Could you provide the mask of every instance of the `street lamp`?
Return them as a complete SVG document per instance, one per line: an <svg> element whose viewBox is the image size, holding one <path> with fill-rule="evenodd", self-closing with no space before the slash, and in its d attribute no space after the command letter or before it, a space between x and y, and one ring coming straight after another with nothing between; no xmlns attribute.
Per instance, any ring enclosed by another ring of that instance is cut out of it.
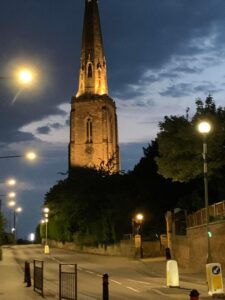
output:
<svg viewBox="0 0 225 300"><path fill-rule="evenodd" d="M207 263L211 263L212 261L211 249L209 231L209 214L208 195L208 181L207 158L207 136L210 131L211 131L211 127L210 123L206 121L203 121L198 124L198 131L202 134L203 138L203 162L204 182L204 198L205 202L206 218L206 224L207 244Z"/></svg>
<svg viewBox="0 0 225 300"><path fill-rule="evenodd" d="M23 155L14 155L0 156L0 159L17 158L24 157L26 159L31 161L35 160L37 156L35 152L31 151L30 151L28 152L27 152Z"/></svg>
<svg viewBox="0 0 225 300"><path fill-rule="evenodd" d="M42 223L45 223L45 241L44 252L45 254L49 254L48 238L48 228L47 223L48 225L49 210L50 212L49 208L45 207L46 208L43 208L44 217L45 217L43 221L42 219Z"/></svg>
<svg viewBox="0 0 225 300"><path fill-rule="evenodd" d="M140 258L143 258L143 254L142 239L142 223L144 219L144 217L142 213L137 213L139 214L136 214L134 219L133 220L133 228L135 236L134 235L135 241L135 248L137 249L137 253Z"/></svg>
<svg viewBox="0 0 225 300"><path fill-rule="evenodd" d="M10 192L7 194L8 198L15 198L16 194L15 192Z"/></svg>
<svg viewBox="0 0 225 300"><path fill-rule="evenodd" d="M8 81L9 80L16 81L21 85L26 86L30 85L33 81L34 78L33 73L30 69L26 68L20 69L22 68L18 69L14 72L14 75L8 76L0 76L0 80L4 80Z"/></svg>
<svg viewBox="0 0 225 300"><path fill-rule="evenodd" d="M6 185L11 186L17 185L16 184L16 180L14 178L10 178L6 180Z"/></svg>
<svg viewBox="0 0 225 300"><path fill-rule="evenodd" d="M18 78L19 82L20 82L25 85L27 85L31 83L33 79L33 77L31 71L27 69L22 69L24 70L20 70L18 74Z"/></svg>
<svg viewBox="0 0 225 300"><path fill-rule="evenodd" d="M13 226L12 231L14 234L15 240L16 242L17 228L16 224L17 222L17 214L21 212L22 212L22 208L20 207L16 207L18 208L14 208L13 222Z"/></svg>

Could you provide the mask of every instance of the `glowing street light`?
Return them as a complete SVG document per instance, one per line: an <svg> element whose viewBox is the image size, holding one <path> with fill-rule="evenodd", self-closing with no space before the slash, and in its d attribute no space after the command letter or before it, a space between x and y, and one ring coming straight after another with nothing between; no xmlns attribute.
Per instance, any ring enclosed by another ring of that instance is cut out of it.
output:
<svg viewBox="0 0 225 300"><path fill-rule="evenodd" d="M136 219L140 224L142 222L144 218L143 214L139 213L136 215Z"/></svg>
<svg viewBox="0 0 225 300"><path fill-rule="evenodd" d="M209 231L209 216L208 197L208 181L207 172L208 174L207 165L207 134L210 133L211 129L211 125L210 123L206 121L203 121L199 123L197 127L199 132L202 134L203 138L203 162L204 182L204 196L205 200L206 220L206 224L207 244L207 263L211 263L212 262L211 249Z"/></svg>
<svg viewBox="0 0 225 300"><path fill-rule="evenodd" d="M10 198L15 198L16 194L15 192L10 192L6 195Z"/></svg>
<svg viewBox="0 0 225 300"><path fill-rule="evenodd" d="M17 203L13 200L12 200L8 202L9 207L14 207L16 204Z"/></svg>
<svg viewBox="0 0 225 300"><path fill-rule="evenodd" d="M44 213L49 213L49 208L45 207L43 210Z"/></svg>
<svg viewBox="0 0 225 300"><path fill-rule="evenodd" d="M144 215L141 213L137 213L139 214L136 214L133 220L133 230L135 235L134 238L136 251L136 255L141 258L143 258L143 254L142 239L141 232L142 234L142 223L144 219Z"/></svg>
<svg viewBox="0 0 225 300"><path fill-rule="evenodd" d="M31 161L35 160L37 156L35 152L31 151L30 151L28 152L27 152L23 155L14 155L0 156L0 159L4 159L15 158L20 158L24 157L26 160L30 160Z"/></svg>
<svg viewBox="0 0 225 300"><path fill-rule="evenodd" d="M203 134L208 134L211 130L211 126L209 122L203 121L199 123L198 126L198 131Z"/></svg>
<svg viewBox="0 0 225 300"><path fill-rule="evenodd" d="M43 225L45 222L45 241L44 252L45 254L49 254L48 238L48 229L47 225L48 223L49 211L50 211L48 207L44 207L43 210L44 215L45 219L43 220L42 221Z"/></svg>
<svg viewBox="0 0 225 300"><path fill-rule="evenodd" d="M21 207L18 207L14 210L18 213L19 212L22 212L22 208Z"/></svg>
<svg viewBox="0 0 225 300"><path fill-rule="evenodd" d="M16 180L13 178L9 178L8 180L7 178L6 184L9 186L14 186L16 184Z"/></svg>
<svg viewBox="0 0 225 300"><path fill-rule="evenodd" d="M30 151L31 152L27 152L25 155L25 157L26 159L31 161L36 159L37 156L35 152Z"/></svg>
<svg viewBox="0 0 225 300"><path fill-rule="evenodd" d="M25 85L27 85L31 83L33 79L33 77L31 71L27 69L24 69L20 71L19 70L18 77L19 82Z"/></svg>

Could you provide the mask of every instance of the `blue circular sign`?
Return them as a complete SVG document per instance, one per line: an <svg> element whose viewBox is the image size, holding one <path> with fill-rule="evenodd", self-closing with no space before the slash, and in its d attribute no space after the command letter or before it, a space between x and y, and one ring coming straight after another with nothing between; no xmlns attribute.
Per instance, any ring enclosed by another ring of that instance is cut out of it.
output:
<svg viewBox="0 0 225 300"><path fill-rule="evenodd" d="M215 266L213 267L212 268L212 273L216 275L220 274L220 267L219 266Z"/></svg>

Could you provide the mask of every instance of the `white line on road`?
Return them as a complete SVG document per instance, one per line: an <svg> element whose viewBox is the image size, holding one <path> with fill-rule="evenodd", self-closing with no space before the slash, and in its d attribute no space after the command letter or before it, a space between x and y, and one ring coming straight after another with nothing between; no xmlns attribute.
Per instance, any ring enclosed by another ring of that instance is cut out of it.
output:
<svg viewBox="0 0 225 300"><path fill-rule="evenodd" d="M98 277L102 277L102 275L98 274L97 275Z"/></svg>
<svg viewBox="0 0 225 300"><path fill-rule="evenodd" d="M140 291L128 286L126 286L126 288L136 292L139 293L140 293Z"/></svg>
<svg viewBox="0 0 225 300"><path fill-rule="evenodd" d="M90 274L94 274L94 272L88 270L84 271Z"/></svg>
<svg viewBox="0 0 225 300"><path fill-rule="evenodd" d="M110 281L111 281L120 285L123 283L110 279Z"/></svg>
<svg viewBox="0 0 225 300"><path fill-rule="evenodd" d="M140 281L128 279L128 281L139 283L146 284L146 285L150 285L150 283L148 282Z"/></svg>

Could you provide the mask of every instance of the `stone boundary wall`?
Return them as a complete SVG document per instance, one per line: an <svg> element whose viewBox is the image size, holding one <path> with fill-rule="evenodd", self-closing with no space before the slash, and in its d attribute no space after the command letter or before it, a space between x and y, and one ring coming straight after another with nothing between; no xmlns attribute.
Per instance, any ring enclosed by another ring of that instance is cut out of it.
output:
<svg viewBox="0 0 225 300"><path fill-rule="evenodd" d="M93 247L81 246L76 244L72 242L68 242L64 243L52 240L49 240L49 243L50 247L54 247L59 248L80 252L94 254L114 256L135 257L136 255L136 249L134 245L134 241L132 240L123 240L119 243L114 245L110 245L106 247L104 245L100 245L97 247ZM165 254L164 247L162 247L159 241L144 241L142 245L143 245L143 253L144 257L157 257L162 256Z"/></svg>
<svg viewBox="0 0 225 300"><path fill-rule="evenodd" d="M187 228L187 236L177 236L173 235L173 251L174 257L178 262L178 264L184 267L191 267L193 270L205 272L205 268L207 256L207 238L206 227L203 225L194 227ZM220 221L209 224L209 228L212 233L212 237L210 239L211 251L212 257L214 262L220 263L223 269L225 269L225 221Z"/></svg>

